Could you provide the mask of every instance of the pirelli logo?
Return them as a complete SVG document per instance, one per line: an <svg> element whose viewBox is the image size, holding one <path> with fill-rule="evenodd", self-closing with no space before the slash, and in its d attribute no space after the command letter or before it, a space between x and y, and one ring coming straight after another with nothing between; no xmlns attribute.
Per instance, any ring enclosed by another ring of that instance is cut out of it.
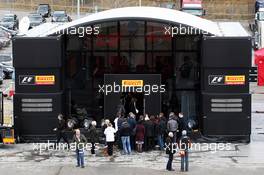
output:
<svg viewBox="0 0 264 175"><path fill-rule="evenodd" d="M232 76L225 76L225 84L230 85L244 85L245 83L245 76L243 75L236 75L236 76L234 75Z"/></svg>
<svg viewBox="0 0 264 175"><path fill-rule="evenodd" d="M53 75L19 75L19 85L54 85L55 83L55 76Z"/></svg>
<svg viewBox="0 0 264 175"><path fill-rule="evenodd" d="M143 82L144 84L143 80L122 80L122 86L129 87L129 86L132 87L140 87L144 86Z"/></svg>
<svg viewBox="0 0 264 175"><path fill-rule="evenodd" d="M245 75L209 75L208 77L208 81L209 85L245 85L246 81Z"/></svg>
<svg viewBox="0 0 264 175"><path fill-rule="evenodd" d="M40 85L54 85L55 83L55 76L53 75L43 75L39 76L35 76L35 84Z"/></svg>

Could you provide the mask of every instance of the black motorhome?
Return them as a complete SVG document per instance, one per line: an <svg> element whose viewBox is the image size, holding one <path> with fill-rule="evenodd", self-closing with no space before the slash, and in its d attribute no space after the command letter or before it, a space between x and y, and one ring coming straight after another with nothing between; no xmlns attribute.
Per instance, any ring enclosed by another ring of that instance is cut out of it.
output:
<svg viewBox="0 0 264 175"><path fill-rule="evenodd" d="M13 55L14 59L16 92L14 102L15 132L17 136L26 140L46 140L54 137L53 129L57 124L57 115L61 113L70 118L75 115L81 118L93 118L99 122L104 118L114 119L117 111L122 107L126 114L132 111L138 115L146 113L156 115L163 111L166 115L171 111L182 112L203 135L226 139L230 138L250 140L251 128L251 97L249 93L249 67L251 67L251 38L239 23L214 22L178 11L163 8L149 7L128 7L100 12L71 22L63 25L55 24L44 24L31 30L24 37L16 37L13 41ZM136 90L123 90L129 87Z"/></svg>

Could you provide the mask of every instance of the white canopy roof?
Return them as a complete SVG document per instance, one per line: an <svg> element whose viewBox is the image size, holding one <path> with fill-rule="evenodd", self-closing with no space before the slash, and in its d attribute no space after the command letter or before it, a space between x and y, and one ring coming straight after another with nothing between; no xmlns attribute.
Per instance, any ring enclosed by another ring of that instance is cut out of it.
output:
<svg viewBox="0 0 264 175"><path fill-rule="evenodd" d="M42 37L47 36L58 33L68 28L76 26L81 26L87 24L91 24L97 22L104 21L108 21L122 19L134 19L151 20L171 23L180 24L192 27L208 33L217 36L223 36L222 29L220 29L219 24L215 22L198 17L187 13L171 9L156 7L126 7L124 8L120 8L108 10L97 13L92 14L68 23L61 24L55 23L47 23L30 30L26 34L26 36L33 37Z"/></svg>

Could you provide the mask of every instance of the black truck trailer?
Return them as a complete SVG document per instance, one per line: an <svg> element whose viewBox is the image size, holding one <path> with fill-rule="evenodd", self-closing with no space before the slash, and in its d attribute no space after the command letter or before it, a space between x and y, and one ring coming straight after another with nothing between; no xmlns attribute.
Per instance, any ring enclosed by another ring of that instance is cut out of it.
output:
<svg viewBox="0 0 264 175"><path fill-rule="evenodd" d="M239 23L217 23L174 10L151 7L129 7L110 10L94 14L63 25L53 24L45 24L31 30L23 36L16 37L13 41L13 52L15 72L15 88L14 105L15 135L26 140L47 140L55 137L53 130L57 125L57 117L60 113L65 115L67 119L71 119L73 115L78 115L78 110L83 109L82 118L88 117L100 123L101 119L107 118L114 121L118 106L123 105L126 114L133 110L126 101L136 101L134 111L137 116L146 114L157 115L162 112L168 115L170 111L183 112L195 129L199 130L203 136L236 141L243 139L250 142L251 126L251 96L249 92L249 69L251 65L251 38ZM184 27L192 30L188 31L201 31L198 33L176 33L176 29ZM125 86L141 88L142 91L119 91ZM113 87L119 87L118 93ZM164 14L157 17L153 14ZM78 127L82 127L80 123Z"/></svg>

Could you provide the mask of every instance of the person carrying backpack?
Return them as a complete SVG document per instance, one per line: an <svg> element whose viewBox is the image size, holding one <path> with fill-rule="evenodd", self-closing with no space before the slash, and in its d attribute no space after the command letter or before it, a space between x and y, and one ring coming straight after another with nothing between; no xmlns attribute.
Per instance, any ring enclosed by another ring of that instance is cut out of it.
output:
<svg viewBox="0 0 264 175"><path fill-rule="evenodd" d="M190 137L187 136L187 131L185 130L182 131L182 136L181 136L179 144L180 148L181 164L181 171L188 171L189 167L189 150L191 147L191 142Z"/></svg>

